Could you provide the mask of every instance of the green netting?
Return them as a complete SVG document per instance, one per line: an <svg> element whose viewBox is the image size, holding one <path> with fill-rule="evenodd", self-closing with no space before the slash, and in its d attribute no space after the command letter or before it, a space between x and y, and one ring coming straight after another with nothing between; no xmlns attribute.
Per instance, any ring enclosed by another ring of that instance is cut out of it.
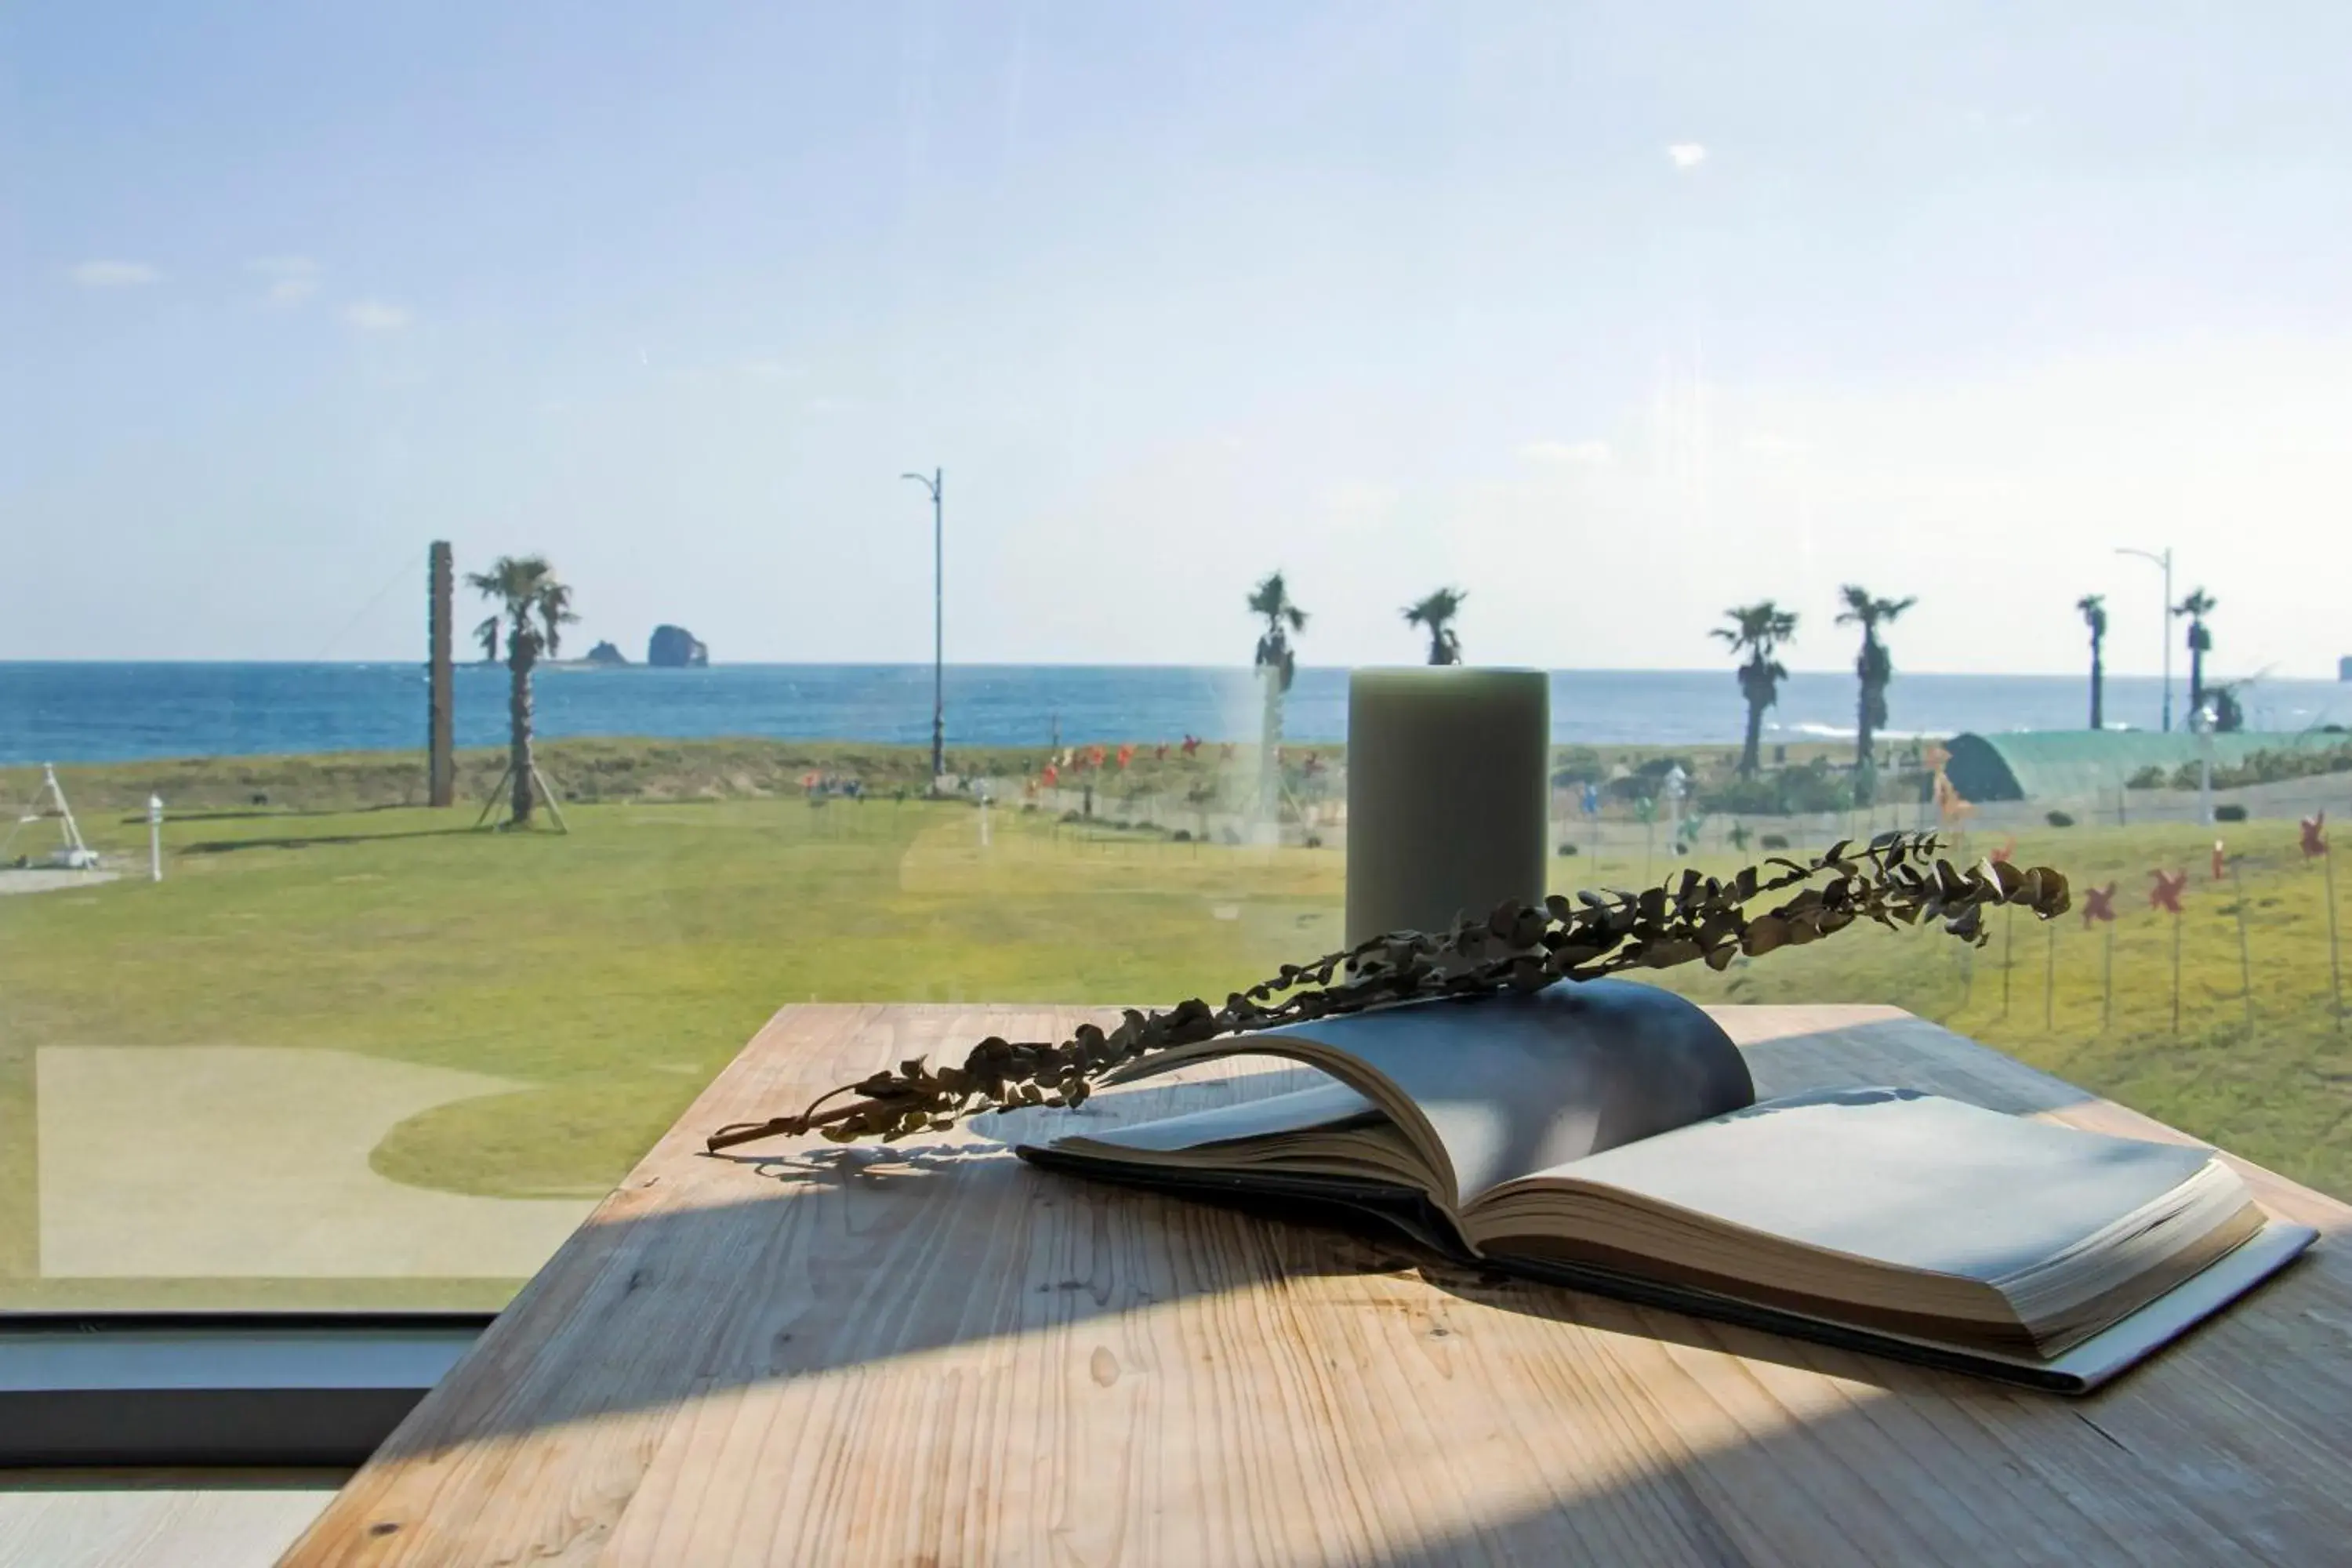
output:
<svg viewBox="0 0 2352 1568"><path fill-rule="evenodd" d="M1963 732L1949 742L1946 774L1962 797L1973 801L2079 798L2116 791L2147 766L2160 767L2168 774L2184 764L2194 765L2200 755L2200 739L2191 731L2085 731ZM2216 766L2234 765L2259 751L2331 751L2352 744L2352 735L2315 731L2294 732L2237 732L2211 737Z"/></svg>

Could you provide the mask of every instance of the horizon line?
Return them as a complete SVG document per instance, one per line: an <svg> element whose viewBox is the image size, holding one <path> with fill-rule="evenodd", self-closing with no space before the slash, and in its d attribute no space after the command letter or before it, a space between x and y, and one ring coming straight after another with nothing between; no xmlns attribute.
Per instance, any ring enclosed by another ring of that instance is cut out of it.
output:
<svg viewBox="0 0 2352 1568"><path fill-rule="evenodd" d="M211 666L288 668L427 668L428 659L393 657L341 659L211 657L131 658L0 658L0 668ZM704 666L656 666L638 659L620 665L593 665L584 658L541 659L536 668L600 670L805 668L810 669L930 669L930 659L874 660L714 660ZM945 668L967 670L1250 670L1250 665L1127 661L1033 660L1017 662L946 661ZM1486 669L1539 669L1547 675L1737 675L1737 665L1678 666L1545 666L1508 662L1492 665L1468 664L1458 668ZM2006 671L1896 668L1893 679L2046 679L2085 680L2086 671ZM2218 676L2208 686L2292 682L2326 685L2352 684L2341 676L2273 673L2252 676ZM1299 672L1349 672L1354 670L1433 668L1414 660L1355 664L1297 664ZM1790 678L1830 676L1854 679L1851 668L1790 669ZM2165 680L2165 673L2108 670L2105 680ZM453 660L453 668L505 668L504 660ZM2188 676L2176 670L2169 679L2185 690Z"/></svg>

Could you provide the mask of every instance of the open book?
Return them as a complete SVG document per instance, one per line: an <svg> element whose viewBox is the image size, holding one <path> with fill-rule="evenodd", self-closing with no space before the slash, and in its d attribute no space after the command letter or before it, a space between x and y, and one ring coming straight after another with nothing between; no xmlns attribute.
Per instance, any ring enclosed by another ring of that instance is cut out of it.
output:
<svg viewBox="0 0 2352 1568"><path fill-rule="evenodd" d="M2301 1253L2316 1233L2265 1218L2234 1173L2209 1150L2098 1135L1903 1089L1862 1086L1758 1101L1741 1053L1704 1011L1668 993L1627 982L1598 981L1519 996L1421 1003L1211 1041L1159 1054L1129 1079L1218 1057L1283 1056L1318 1068L1330 1081L1271 1098L1020 1148L1037 1165L1181 1190L1332 1201L1379 1215L1440 1249L1506 1269L1650 1303L2066 1392L2086 1392L2212 1313Z"/></svg>

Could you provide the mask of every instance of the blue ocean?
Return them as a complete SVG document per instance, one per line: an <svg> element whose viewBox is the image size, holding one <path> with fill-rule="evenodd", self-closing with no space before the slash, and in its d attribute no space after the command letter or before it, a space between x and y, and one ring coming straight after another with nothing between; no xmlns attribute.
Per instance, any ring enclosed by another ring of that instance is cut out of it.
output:
<svg viewBox="0 0 2352 1568"><path fill-rule="evenodd" d="M422 667L402 663L0 663L0 763L121 761L151 757L415 748L424 743L426 691ZM549 737L603 735L677 738L735 736L928 743L932 694L929 666L737 665L698 669L547 668L535 679L539 732ZM949 747L1090 742L1253 740L1257 723L1254 678L1241 668L963 665L945 672L946 729ZM1688 744L1736 741L1744 715L1731 670L1553 672L1553 731L1559 742ZM1890 692L1890 735L2082 727L2087 715L2084 678L1899 674ZM1788 681L1767 731L1768 742L1851 735L1855 692L1850 674L1799 673ZM2243 693L2250 729L2291 730L2352 721L2352 684L2266 679ZM1301 742L1345 739L1347 671L1302 668L1286 709L1286 733ZM467 664L457 670L457 729L460 746L495 745L504 741L507 676L502 668ZM2119 677L2107 682L2108 721L2154 729L2158 722L2161 680ZM2175 682L2176 716L2186 687Z"/></svg>

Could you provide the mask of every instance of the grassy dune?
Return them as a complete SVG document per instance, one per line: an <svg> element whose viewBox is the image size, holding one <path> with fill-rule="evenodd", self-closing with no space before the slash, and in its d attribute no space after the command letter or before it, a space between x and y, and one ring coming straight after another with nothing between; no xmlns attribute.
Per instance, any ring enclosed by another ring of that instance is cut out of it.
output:
<svg viewBox="0 0 2352 1568"><path fill-rule="evenodd" d="M398 1125L367 1157L399 1183L468 1194L520 1196L596 1193L619 1176L778 1005L804 999L1146 1002L1223 990L1338 944L1343 863L1337 851L1181 845L998 810L986 849L971 807L884 799L813 807L795 798L578 805L570 836L467 831L471 811L255 812L175 820L167 830L168 879L0 900L0 1295L35 1274L33 1054L43 1046L255 1044L331 1048L496 1074L530 1087L425 1111ZM2112 1017L2102 1007L2106 930L1996 924L1992 947L1972 952L1941 937L1862 931L1717 974L1677 970L1664 981L1706 1001L1884 1001L1908 1007L2336 1194L2352 1195L2352 1055L2334 1016L2322 869L2300 859L2291 823L2231 828L2241 883L2206 879L2208 836L2194 829L2084 826L2024 837L2015 851L2095 884L2118 879ZM2181 1030L2171 1027L2171 923L2146 910L2147 870L2158 863L2193 869L2183 935ZM1562 883L1636 883L1643 868L1634 849L1556 861ZM120 815L86 811L100 844L143 855L143 828ZM2254 983L2249 1026L2236 938L2242 884ZM271 1126L257 1113L252 1159L270 1159ZM344 1294L381 1301L400 1293L373 1283Z"/></svg>
<svg viewBox="0 0 2352 1568"><path fill-rule="evenodd" d="M800 794L803 777L811 772L860 779L877 792L919 791L929 783L927 749L849 742L806 742L741 739L668 741L617 737L547 741L538 747L539 764L568 802L749 798ZM154 794L162 795L175 815L193 811L347 812L426 804L423 753L379 751L295 755L177 758L59 767L59 778L78 811L136 811ZM1043 763L1043 749L959 749L950 753L950 767L977 775L1026 773ZM503 747L459 751L457 797L479 808L506 765ZM37 768L0 767L0 799L14 804L29 797L39 781ZM1171 761L1169 777L1208 777L1212 763L1203 759L1188 765Z"/></svg>
<svg viewBox="0 0 2352 1568"><path fill-rule="evenodd" d="M919 792L929 784L929 749L869 743L731 739L682 740L607 737L541 742L540 765L566 800L586 803L770 798L798 795L809 773L859 779L873 793ZM378 751L313 754L173 758L59 767L59 778L79 812L142 812L150 795L161 795L175 816L196 812L346 812L425 805L423 753ZM1230 763L1211 744L1188 760L1173 746L1162 759L1154 744L1139 744L1129 768L1092 775L1110 802L1128 793L1181 797L1196 791L1254 796L1255 783L1246 747ZM1701 780L1728 775L1738 747L1561 747L1562 763L1637 765L1652 758L1680 758ZM1045 748L956 748L946 752L951 773L1002 779L1034 776L1048 760ZM479 808L503 771L506 751L484 748L457 752L457 799ZM37 767L0 765L0 802L14 805L32 797L40 779ZM1778 748L1792 763L1847 756L1843 745L1804 743ZM1294 770L1312 752L1336 758L1340 746L1301 744L1289 749Z"/></svg>

